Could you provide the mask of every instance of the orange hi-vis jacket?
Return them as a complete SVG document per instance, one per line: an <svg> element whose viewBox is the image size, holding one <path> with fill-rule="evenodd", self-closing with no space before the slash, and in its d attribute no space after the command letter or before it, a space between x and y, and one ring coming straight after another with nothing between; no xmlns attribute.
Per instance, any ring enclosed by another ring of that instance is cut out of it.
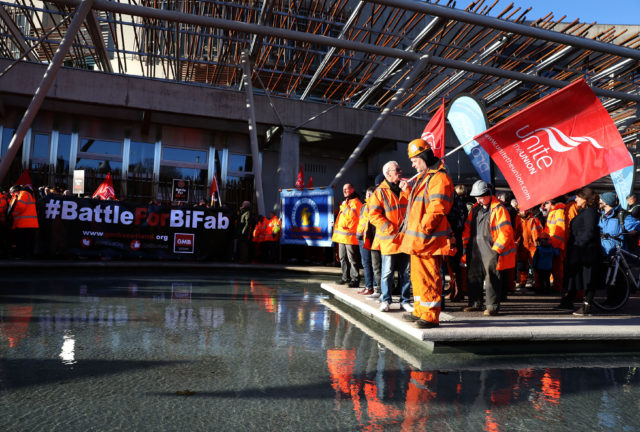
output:
<svg viewBox="0 0 640 432"><path fill-rule="evenodd" d="M516 248L514 239L515 235L508 211L502 203L493 195L490 204L490 230L492 238L492 249L499 255L496 269L499 270L514 268L516 264ZM463 244L466 251L470 240L471 230L471 225L475 212L474 210L482 204L476 203L470 212L465 223L463 234Z"/></svg>
<svg viewBox="0 0 640 432"><path fill-rule="evenodd" d="M365 200L365 203L361 207L361 208L357 230L357 235L362 237L364 241L364 247L369 250L380 250L379 244L375 244L375 239L371 244L365 239L367 232L368 227L370 220L370 209L369 200Z"/></svg>
<svg viewBox="0 0 640 432"><path fill-rule="evenodd" d="M0 224L4 224L6 222L7 218L7 214L9 203L8 198L4 193L0 193Z"/></svg>
<svg viewBox="0 0 640 432"><path fill-rule="evenodd" d="M578 209L577 204L574 199L567 202L565 206L565 244L567 244L569 239L570 231L570 224L573 218L578 214Z"/></svg>
<svg viewBox="0 0 640 432"><path fill-rule="evenodd" d="M274 217L268 220L265 232L265 241L277 241L280 239L281 231L281 224L280 220L276 215ZM273 230L277 227L276 232L275 234Z"/></svg>
<svg viewBox="0 0 640 432"><path fill-rule="evenodd" d="M32 194L24 190L19 192L19 194L15 195L11 202L13 222L13 228L39 228L35 200Z"/></svg>
<svg viewBox="0 0 640 432"><path fill-rule="evenodd" d="M455 248L452 244L452 231L446 216L453 204L453 183L444 168L443 162L437 170L430 169L420 175L417 179L415 185L411 190L408 199L407 206L408 210L406 214L402 229L395 241L401 241L400 252L427 258L436 255L455 255Z"/></svg>
<svg viewBox="0 0 640 432"><path fill-rule="evenodd" d="M258 222L254 228L252 238L252 242L258 243L266 241L266 234L268 227L268 221L266 217L262 217L262 219Z"/></svg>
<svg viewBox="0 0 640 432"><path fill-rule="evenodd" d="M551 242L551 246L560 250L565 250L565 244L566 228L565 219L565 205L562 203L556 203L550 211L547 217L547 221L545 231L549 234Z"/></svg>
<svg viewBox="0 0 640 432"><path fill-rule="evenodd" d="M391 255L400 253L400 245L393 242L405 217L408 199L407 194L403 193L398 197L391 189L386 180L379 185L369 200L370 202L369 217L372 223L376 228L376 233L374 241L374 248L378 245L382 255Z"/></svg>
<svg viewBox="0 0 640 432"><path fill-rule="evenodd" d="M529 212L525 217L521 217L522 225L522 241L521 246L529 252L532 258L536 250L536 243L539 237L543 230L542 224L540 222L538 218L533 215Z"/></svg>
<svg viewBox="0 0 640 432"><path fill-rule="evenodd" d="M332 242L355 245L358 245L357 230L362 204L360 200L356 197L350 199L344 200L340 206L340 210L337 216L334 226L334 230L332 238Z"/></svg>

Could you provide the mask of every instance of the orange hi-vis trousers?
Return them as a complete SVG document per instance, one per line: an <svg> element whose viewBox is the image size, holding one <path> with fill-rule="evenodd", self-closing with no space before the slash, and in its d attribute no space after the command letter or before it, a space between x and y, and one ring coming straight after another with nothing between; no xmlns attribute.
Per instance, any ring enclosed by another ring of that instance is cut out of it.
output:
<svg viewBox="0 0 640 432"><path fill-rule="evenodd" d="M440 271L442 264L442 256L438 255L429 257L420 257L415 255L411 255L411 266L410 270L412 287L414 296L414 315L426 321L434 323L439 323L439 317L441 310L443 285Z"/></svg>

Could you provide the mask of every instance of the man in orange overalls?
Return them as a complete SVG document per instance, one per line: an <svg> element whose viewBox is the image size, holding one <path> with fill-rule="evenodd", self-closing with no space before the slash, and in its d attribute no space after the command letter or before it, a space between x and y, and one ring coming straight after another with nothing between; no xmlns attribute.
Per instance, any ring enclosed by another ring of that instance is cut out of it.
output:
<svg viewBox="0 0 640 432"><path fill-rule="evenodd" d="M413 186L401 181L404 192L409 193L406 216L396 241L401 241L400 251L410 255L410 274L414 297L414 312L403 314L403 319L414 322L416 327L424 329L438 327L441 308L443 283L441 275L443 256L453 255L456 249L452 245L452 231L446 216L453 204L453 182L447 173L443 162L435 156L428 143L421 139L415 139L408 144L408 155L414 168L419 172Z"/></svg>

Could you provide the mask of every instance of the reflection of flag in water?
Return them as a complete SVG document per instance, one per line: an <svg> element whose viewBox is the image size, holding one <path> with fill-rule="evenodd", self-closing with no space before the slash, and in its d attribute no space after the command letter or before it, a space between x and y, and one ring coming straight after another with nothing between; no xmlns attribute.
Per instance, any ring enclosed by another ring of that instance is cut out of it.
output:
<svg viewBox="0 0 640 432"><path fill-rule="evenodd" d="M113 185L112 179L110 171L105 178L105 179L96 190L91 198L98 199L107 200L111 199L115 200L115 193Z"/></svg>

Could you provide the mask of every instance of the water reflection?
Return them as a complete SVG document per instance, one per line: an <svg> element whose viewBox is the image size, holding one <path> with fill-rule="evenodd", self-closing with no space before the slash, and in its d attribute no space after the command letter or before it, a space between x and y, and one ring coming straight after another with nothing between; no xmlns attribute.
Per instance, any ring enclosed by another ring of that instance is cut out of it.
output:
<svg viewBox="0 0 640 432"><path fill-rule="evenodd" d="M636 415L640 401L638 357L577 357L559 356L521 357L508 364L503 357L440 355L425 356L419 368L322 304L323 294L311 284L294 281L209 278L201 279L180 277L176 278L103 278L96 282L80 278L9 281L0 294L0 406L8 406L18 419L30 409L19 401L25 397L34 398L50 384L66 383L60 392L82 399L89 388L121 396L104 403L136 406L148 421L153 412L173 409L177 390L189 389L194 393L182 416L164 420L170 428L195 419L212 429L211 407L227 406L241 418L215 418L216 430L246 426L246 418L261 418L261 430L488 430L583 430L638 430ZM86 407L71 403L69 409L80 410L87 419L102 418L100 413L87 414ZM39 406L47 413L58 399L44 399ZM66 407L57 407L57 416L70 415ZM138 429L134 419L129 429Z"/></svg>

